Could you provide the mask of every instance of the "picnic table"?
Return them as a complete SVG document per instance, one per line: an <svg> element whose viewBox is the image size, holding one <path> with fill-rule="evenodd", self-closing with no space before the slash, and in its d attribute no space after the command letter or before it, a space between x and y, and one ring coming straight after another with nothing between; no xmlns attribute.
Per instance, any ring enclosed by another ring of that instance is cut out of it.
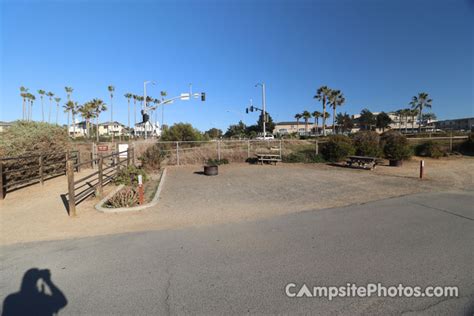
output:
<svg viewBox="0 0 474 316"><path fill-rule="evenodd" d="M281 158L279 154L265 153L258 153L256 154L257 158L258 162L259 162L263 165L264 162L274 163L276 165L277 162L281 162Z"/></svg>
<svg viewBox="0 0 474 316"><path fill-rule="evenodd" d="M348 156L347 158L346 165L350 167L356 166L361 168L370 169L370 170L375 169L377 162L378 159L376 157L360 156Z"/></svg>

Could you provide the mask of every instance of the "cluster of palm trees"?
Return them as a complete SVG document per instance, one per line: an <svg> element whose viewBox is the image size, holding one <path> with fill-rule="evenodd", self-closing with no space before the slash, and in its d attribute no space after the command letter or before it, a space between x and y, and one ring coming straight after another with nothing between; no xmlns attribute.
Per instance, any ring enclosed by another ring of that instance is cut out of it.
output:
<svg viewBox="0 0 474 316"><path fill-rule="evenodd" d="M52 92L47 92L41 89L37 91L39 95L41 102L41 112L42 118L40 119L44 122L45 121L44 100L46 96L49 100L49 107L47 123L52 123L52 117L53 99L56 104L56 117L55 121L58 125L59 117L59 110L61 98L53 96L56 95ZM29 89L22 86L20 88L20 95L23 99L22 110L22 120L31 121L33 118L33 110L32 112L34 101L36 100L36 96L29 92Z"/></svg>
<svg viewBox="0 0 474 316"><path fill-rule="evenodd" d="M416 121L416 117L418 117L418 131L421 132L423 122L432 120L437 118L434 113L427 113L423 114L424 109L432 107L432 100L426 92L422 92L417 95L412 97L410 104L411 108L400 109L394 112L398 116L399 130L403 129L402 128L402 122L404 122L405 132L407 132L408 126L408 119L411 118L412 131L414 130L414 126Z"/></svg>
<svg viewBox="0 0 474 316"><path fill-rule="evenodd" d="M316 111L312 112L306 111L299 113L294 116L297 121L297 128L299 132L299 120L304 118L305 126L305 132L307 135L308 129L308 122L311 117L314 117L315 121L315 131L318 131L319 118L322 118L322 125L323 135L326 136L326 120L331 116L327 110L327 106L330 106L333 110L333 122L332 127L333 133L335 133L336 113L336 107L341 106L345 103L345 98L341 90L333 89L326 86L322 86L318 88L316 94L313 98L318 100L322 102L322 112Z"/></svg>
<svg viewBox="0 0 474 316"><path fill-rule="evenodd" d="M82 116L86 123L86 129L89 139L91 134L90 131L90 121L95 118L96 120L96 133L97 143L99 140L99 119L100 113L107 110L107 107L103 100L96 98L85 103L77 108L77 112Z"/></svg>

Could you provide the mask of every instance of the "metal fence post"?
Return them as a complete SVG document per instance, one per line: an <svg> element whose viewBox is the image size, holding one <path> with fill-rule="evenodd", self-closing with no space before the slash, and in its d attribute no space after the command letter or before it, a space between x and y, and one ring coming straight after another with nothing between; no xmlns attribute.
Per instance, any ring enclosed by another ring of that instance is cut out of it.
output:
<svg viewBox="0 0 474 316"><path fill-rule="evenodd" d="M116 164L116 168L117 176L120 171L120 155L118 151L117 150L115 160Z"/></svg>
<svg viewBox="0 0 474 316"><path fill-rule="evenodd" d="M177 165L179 165L179 142L176 142L176 151L177 161Z"/></svg>
<svg viewBox="0 0 474 316"><path fill-rule="evenodd" d="M453 134L451 130L450 137L450 152L454 151L453 150Z"/></svg>
<svg viewBox="0 0 474 316"><path fill-rule="evenodd" d="M6 180L5 182L4 180L3 163L4 162L0 161L0 199L3 200L5 198L4 187L6 183L5 184Z"/></svg>
<svg viewBox="0 0 474 316"><path fill-rule="evenodd" d="M279 154L281 160L282 157L282 140L280 137L279 144Z"/></svg>
<svg viewBox="0 0 474 316"><path fill-rule="evenodd" d="M220 140L217 140L217 144L218 158L219 162L221 159L221 155L220 144Z"/></svg>
<svg viewBox="0 0 474 316"><path fill-rule="evenodd" d="M44 175L43 160L43 156L41 155L39 155L39 176L41 185L45 184L44 183Z"/></svg>
<svg viewBox="0 0 474 316"><path fill-rule="evenodd" d="M130 157L131 151L129 147L127 149L127 168L130 164Z"/></svg>
<svg viewBox="0 0 474 316"><path fill-rule="evenodd" d="M68 160L66 162L66 168L68 183L68 197L69 197L68 201L69 215L74 217L75 215L76 217L75 199L74 180L74 174L73 165L72 161Z"/></svg>
<svg viewBox="0 0 474 316"><path fill-rule="evenodd" d="M315 154L318 155L319 153L319 144L317 138L315 141Z"/></svg>
<svg viewBox="0 0 474 316"><path fill-rule="evenodd" d="M103 191L103 157L101 156L99 157L98 168L98 186L96 190L96 194L98 197L102 197Z"/></svg>

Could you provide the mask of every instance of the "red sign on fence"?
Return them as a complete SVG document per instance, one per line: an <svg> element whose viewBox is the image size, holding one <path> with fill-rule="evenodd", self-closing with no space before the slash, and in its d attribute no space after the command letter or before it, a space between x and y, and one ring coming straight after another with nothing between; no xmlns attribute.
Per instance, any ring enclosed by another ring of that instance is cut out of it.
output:
<svg viewBox="0 0 474 316"><path fill-rule="evenodd" d="M97 147L98 151L108 151L108 146L106 145L98 145Z"/></svg>

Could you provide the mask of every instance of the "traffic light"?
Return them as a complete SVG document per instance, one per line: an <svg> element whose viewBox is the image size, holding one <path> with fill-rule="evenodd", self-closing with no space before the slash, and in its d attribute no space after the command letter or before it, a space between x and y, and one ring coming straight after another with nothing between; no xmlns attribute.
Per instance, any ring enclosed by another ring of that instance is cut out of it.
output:
<svg viewBox="0 0 474 316"><path fill-rule="evenodd" d="M249 109L247 107L246 109L246 114L250 113L249 112Z"/></svg>
<svg viewBox="0 0 474 316"><path fill-rule="evenodd" d="M250 106L250 111L253 112L254 111L254 107L252 106Z"/></svg>
<svg viewBox="0 0 474 316"><path fill-rule="evenodd" d="M201 101L205 101L206 99L206 94L207 93L203 92L201 94Z"/></svg>

